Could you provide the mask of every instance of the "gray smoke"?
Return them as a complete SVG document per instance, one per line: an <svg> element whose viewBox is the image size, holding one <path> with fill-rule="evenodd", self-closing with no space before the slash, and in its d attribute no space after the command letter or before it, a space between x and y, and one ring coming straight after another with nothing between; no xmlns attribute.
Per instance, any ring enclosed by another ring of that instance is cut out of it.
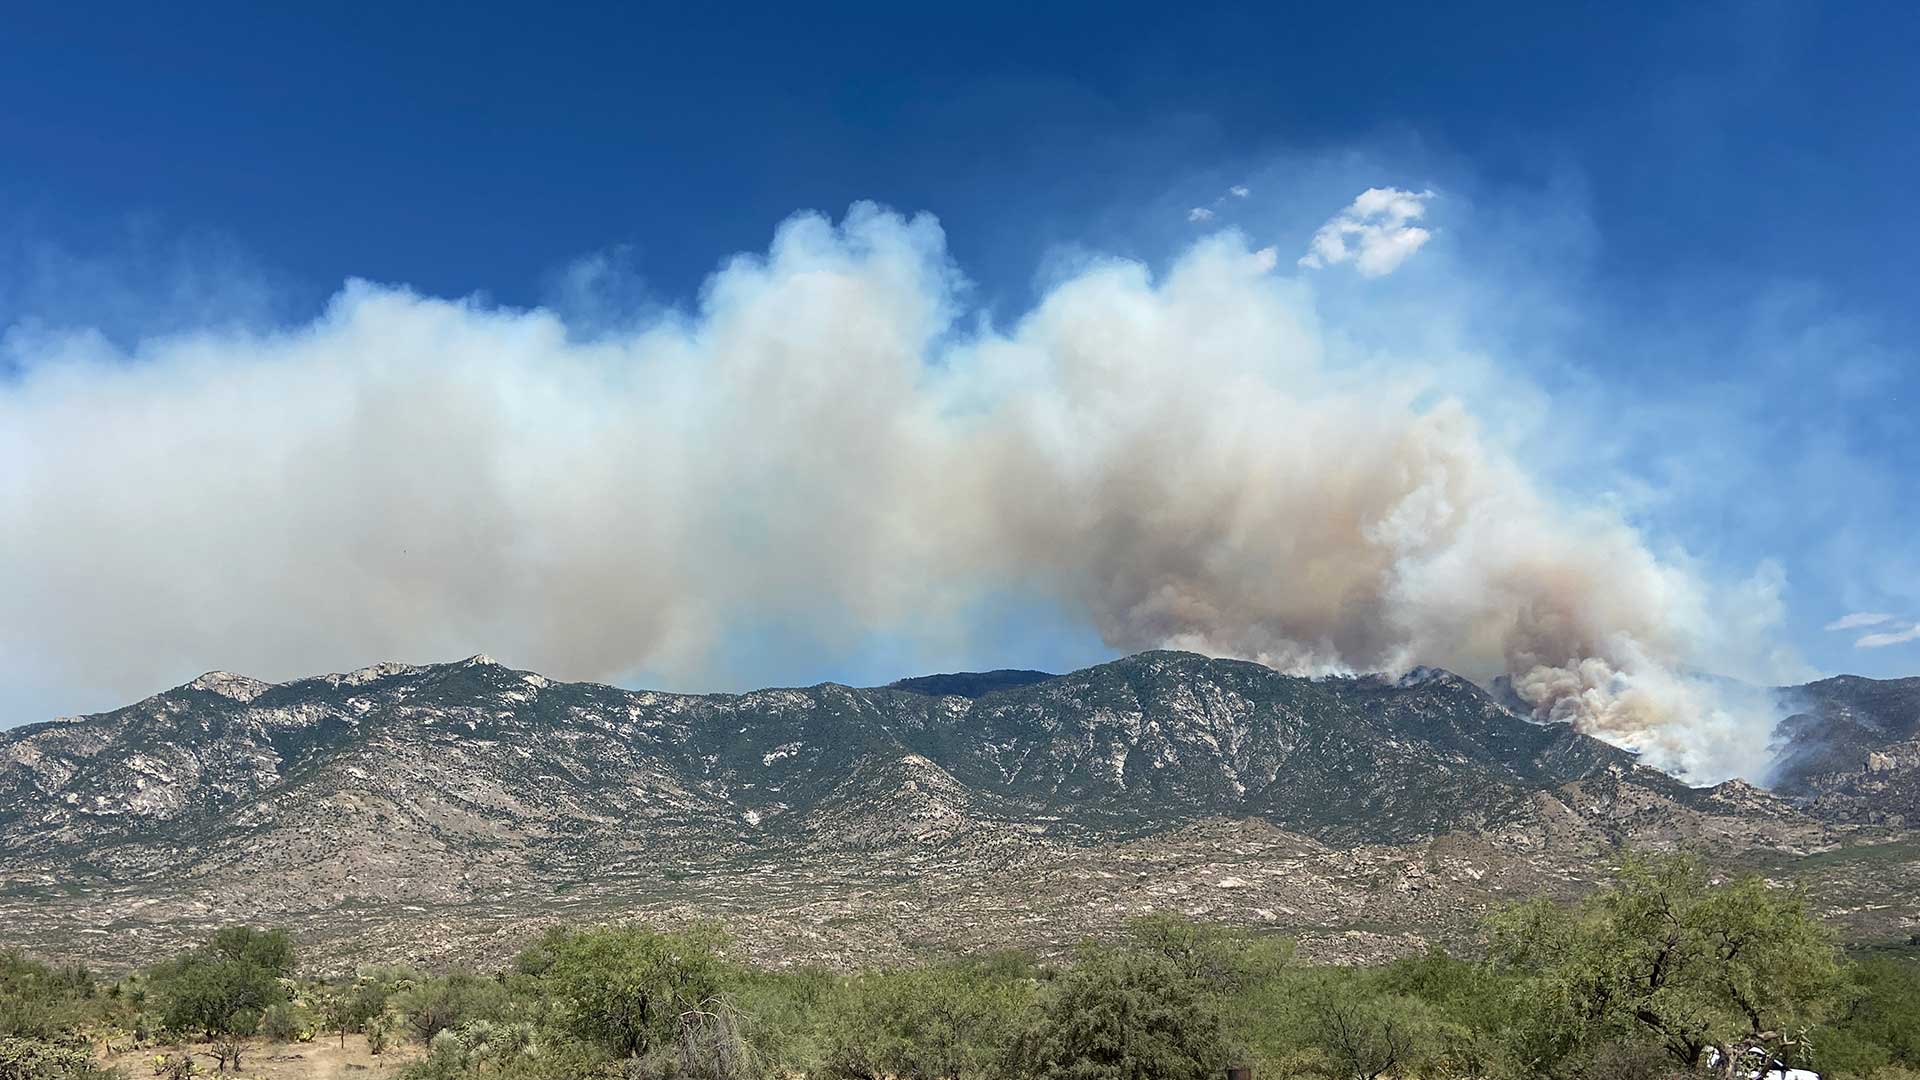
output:
<svg viewBox="0 0 1920 1080"><path fill-rule="evenodd" d="M736 257L709 281L697 309L582 342L551 312L505 310L353 281L313 323L289 331L176 333L124 356L93 335L8 339L21 378L0 390L0 632L9 670L140 694L181 671L214 665L274 678L387 657L442 657L478 639L503 658L561 677L610 679L635 670L698 671L731 628L769 618L800 621L829 644L875 633L958 634L981 596L1014 592L1053 600L1092 623L1114 649L1182 646L1308 673L1441 666L1481 680L1505 674L1541 717L1567 720L1694 780L1758 772L1771 716L1731 705L1693 671L1764 651L1773 598L1719 591L1682 560L1661 557L1611 508L1559 501L1412 362L1333 363L1307 287L1233 233L1199 241L1159 280L1129 261L1087 264L1005 330L970 322L936 222L857 206L839 226L810 214L786 222L765 257Z"/></svg>

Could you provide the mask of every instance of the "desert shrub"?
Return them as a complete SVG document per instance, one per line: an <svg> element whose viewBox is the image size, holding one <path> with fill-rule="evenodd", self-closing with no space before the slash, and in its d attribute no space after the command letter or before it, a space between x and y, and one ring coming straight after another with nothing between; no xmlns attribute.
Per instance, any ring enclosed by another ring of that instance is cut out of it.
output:
<svg viewBox="0 0 1920 1080"><path fill-rule="evenodd" d="M833 1033L829 1016L844 980L820 969L773 972L744 968L731 971L725 993L743 1016L750 1018L743 1031L759 1069L769 1076L822 1075L824 1053Z"/></svg>
<svg viewBox="0 0 1920 1080"><path fill-rule="evenodd" d="M106 1080L117 1075L96 1065L87 1049L34 1038L0 1037L0 1080Z"/></svg>
<svg viewBox="0 0 1920 1080"><path fill-rule="evenodd" d="M1658 1045L1643 1040L1615 1039L1600 1044L1572 1070L1573 1080L1681 1080L1688 1075L1687 1071L1680 1069Z"/></svg>
<svg viewBox="0 0 1920 1080"><path fill-rule="evenodd" d="M827 1007L823 1027L823 1071L828 1075L851 1078L898 1076L957 1078L987 1075L1004 1059L1034 997L1033 981L958 963L914 969L868 973L849 980Z"/></svg>
<svg viewBox="0 0 1920 1080"><path fill-rule="evenodd" d="M289 1002L280 1002L270 1006L262 1013L257 1032L272 1041L287 1042L309 1036L313 1028L311 1019L305 1010Z"/></svg>
<svg viewBox="0 0 1920 1080"><path fill-rule="evenodd" d="M1515 1020L1513 997L1516 984L1485 964L1458 959L1438 949L1418 956L1403 958L1361 978L1370 993L1414 999L1426 1007L1422 1054L1428 1073L1459 1077L1526 1075L1530 1070L1520 1064L1533 1059L1521 1044L1527 1033Z"/></svg>
<svg viewBox="0 0 1920 1080"><path fill-rule="evenodd" d="M819 971L774 972L731 964L716 930L666 933L631 927L551 930L496 976L368 968L351 980L292 980L298 959L286 933L237 928L178 958L117 982L0 953L1 1079L94 1080L81 1041L168 1028L206 1037L200 1052L239 1068L248 1032L295 1039L314 1029L363 1032L376 1055L407 1035L426 1045L424 1057L404 1067L409 1080L755 1080L797 1076L914 1080L1179 1080L1216 1076L1227 1063L1253 1063L1259 1076L1329 1080L1665 1080L1698 1072L1708 1049L1759 1047L1835 1080L1920 1080L1920 964L1893 955L1848 964L1793 891L1710 881L1696 862L1632 862L1617 883L1579 904L1523 903L1491 919L1489 955L1466 961L1437 951L1379 967L1294 965L1289 941L1160 916L1131 923L1112 945L1082 947L1067 966L1043 966L1015 953L841 977Z"/></svg>
<svg viewBox="0 0 1920 1080"><path fill-rule="evenodd" d="M68 1032L97 1018L102 1013L104 993L96 978L83 967L52 967L16 951L0 952L0 1037L45 1041L58 1039Z"/></svg>
<svg viewBox="0 0 1920 1080"><path fill-rule="evenodd" d="M426 978L396 991L386 999L386 1006L399 1017L407 1033L422 1042L429 1042L442 1031L464 1023L503 1018L510 1004L507 992L497 980L465 972L456 972L445 976Z"/></svg>
<svg viewBox="0 0 1920 1080"><path fill-rule="evenodd" d="M180 1052L156 1055L152 1060L152 1073L162 1080L183 1080L197 1074L199 1070L193 1056L189 1053Z"/></svg>
<svg viewBox="0 0 1920 1080"><path fill-rule="evenodd" d="M558 1004L557 1024L577 1037L621 1058L642 1058L661 1047L683 1042L700 1026L728 1025L720 999L727 971L718 951L724 938L708 927L674 935L637 927L556 930L542 939L521 961L521 970L537 974L538 986Z"/></svg>
<svg viewBox="0 0 1920 1080"><path fill-rule="evenodd" d="M386 1010L391 998L398 989L395 985L377 979L363 977L342 992L342 997L346 1003L348 1023L355 1026L363 1025Z"/></svg>
<svg viewBox="0 0 1920 1080"><path fill-rule="evenodd" d="M1167 955L1150 950L1082 948L1072 967L1051 979L1041 993L1037 1015L1016 1040L1006 1059L1006 1074L1050 1080L1210 1080L1221 1072L1231 1055L1216 1001L1208 986Z"/></svg>
<svg viewBox="0 0 1920 1080"><path fill-rule="evenodd" d="M500 1022L477 1020L443 1029L430 1039L426 1057L408 1067L404 1074L408 1080L453 1080L479 1074L497 1075L510 1073L535 1055L535 1038L532 1026L523 1022Z"/></svg>
<svg viewBox="0 0 1920 1080"><path fill-rule="evenodd" d="M1418 999L1390 993L1369 992L1369 988L1349 982L1325 984L1308 1002L1308 1012L1314 1023L1314 1044L1323 1052L1335 1075L1346 1080L1378 1080L1381 1076L1420 1075L1437 1055L1439 1025L1429 1006Z"/></svg>
<svg viewBox="0 0 1920 1080"><path fill-rule="evenodd" d="M231 1069L237 1071L241 1065L242 1058L249 1048L242 1032L228 1032L215 1036L211 1041L209 1046L218 1063L219 1071L225 1073Z"/></svg>
<svg viewBox="0 0 1920 1080"><path fill-rule="evenodd" d="M343 1044L348 1033L367 1031L370 1023L387 1011L389 1001L402 990L413 988L425 980L411 970L395 968L367 969L352 980L317 988L313 995L317 1026L336 1034Z"/></svg>

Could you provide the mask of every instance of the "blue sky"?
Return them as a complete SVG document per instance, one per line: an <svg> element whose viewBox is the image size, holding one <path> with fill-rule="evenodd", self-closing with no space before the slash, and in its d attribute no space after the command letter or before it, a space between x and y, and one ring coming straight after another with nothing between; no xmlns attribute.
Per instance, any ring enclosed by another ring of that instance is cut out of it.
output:
<svg viewBox="0 0 1920 1080"><path fill-rule="evenodd" d="M317 316L350 277L514 309L547 304L582 329L686 306L730 253L765 251L775 226L799 209L841 215L859 199L938 217L972 317L1014 321L1090 251L1162 265L1202 232L1231 226L1292 262L1319 227L1367 187L1426 192L1431 243L1391 277L1321 274L1321 316L1365 348L1417 349L1439 341L1513 377L1461 388L1493 428L1554 425L1564 438L1526 432L1529 464L1557 493L1618 506L1658 549L1720 578L1783 575L1780 639L1814 672L1920 673L1920 640L1856 648L1872 632L1897 637L1920 618L1915 465L1920 218L1912 200L1920 13L1897 4L1610 5L986 5L937 10L898 5L582 7L559 12L493 4L374 12L264 5L15 6L0 41L0 325L37 333L87 328L134 357L141 341L214 327L298 327ZM951 648L904 647L890 630L817 640L781 629L783 614L737 631L693 682L870 681L922 665L1072 666L1113 652L1083 618L995 594L977 599L976 631ZM110 703L122 689L49 678L14 707L66 711ZM36 362L19 348L5 362L17 383ZM1848 614L1887 616L1846 630L1824 629ZM1538 392L1553 408L1510 407Z"/></svg>

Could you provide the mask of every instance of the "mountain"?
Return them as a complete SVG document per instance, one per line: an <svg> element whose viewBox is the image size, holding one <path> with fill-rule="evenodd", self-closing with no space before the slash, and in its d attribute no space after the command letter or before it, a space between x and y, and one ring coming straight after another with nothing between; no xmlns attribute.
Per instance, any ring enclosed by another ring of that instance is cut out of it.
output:
<svg viewBox="0 0 1920 1080"><path fill-rule="evenodd" d="M1787 716L1776 733L1778 756L1771 781L1777 789L1807 800L1813 813L1836 818L1900 824L1920 821L1920 678L1876 680L1852 676L1840 676L1776 691Z"/></svg>
<svg viewBox="0 0 1920 1080"><path fill-rule="evenodd" d="M831 684L730 695L679 695L555 681L480 657L442 666L388 664L274 685L218 671L120 710L0 732L0 922L43 951L110 959L129 939L159 947L221 921L290 919L310 928L340 956L490 955L554 918L721 916L768 958L851 962L928 945L1060 944L1141 911L1169 907L1317 935L1324 950L1395 951L1469 926L1476 911L1522 889L1581 888L1619 843L1705 845L1764 861L1853 844L1858 827L1738 783L1694 790L1571 728L1524 721L1472 683L1438 670L1401 678L1294 678L1255 664L1155 651L1061 676L1016 671L927 677L870 689Z"/></svg>

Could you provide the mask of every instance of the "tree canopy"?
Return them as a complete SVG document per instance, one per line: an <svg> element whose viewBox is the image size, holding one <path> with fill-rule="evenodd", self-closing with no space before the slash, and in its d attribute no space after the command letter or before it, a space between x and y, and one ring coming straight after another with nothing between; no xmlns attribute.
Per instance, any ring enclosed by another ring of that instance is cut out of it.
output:
<svg viewBox="0 0 1920 1080"><path fill-rule="evenodd" d="M237 927L220 931L205 945L156 968L152 975L152 989L163 1003L162 1024L169 1029L209 1036L252 1034L266 1010L289 999L282 981L294 975L297 957L290 935L284 931Z"/></svg>
<svg viewBox="0 0 1920 1080"><path fill-rule="evenodd" d="M1844 983L1841 956L1830 932L1809 913L1803 892L1750 876L1716 884L1697 858L1629 858L1612 884L1572 907L1538 899L1497 915L1491 922L1491 949L1497 963L1516 976L1515 1005L1547 1034L1536 1042L1541 1065L1611 1036L1642 1034L1652 1037L1679 1066L1695 1069L1714 1059L1729 1073L1754 1052L1788 1063L1805 1055L1808 1034L1840 1005Z"/></svg>

